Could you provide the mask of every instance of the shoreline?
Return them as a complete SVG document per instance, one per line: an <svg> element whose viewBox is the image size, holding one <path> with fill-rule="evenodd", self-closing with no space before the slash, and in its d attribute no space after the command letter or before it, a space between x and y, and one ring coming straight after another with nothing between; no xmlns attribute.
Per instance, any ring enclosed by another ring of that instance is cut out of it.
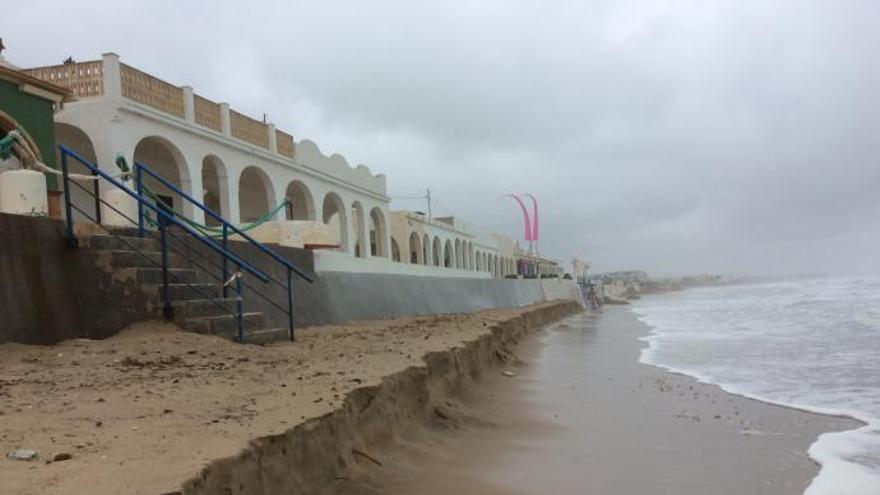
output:
<svg viewBox="0 0 880 495"><path fill-rule="evenodd" d="M95 494L135 493L139 494L208 493L231 489L253 493L271 493L294 487L301 493L319 493L376 459L372 454L409 424L425 421L453 426L459 418L456 410L445 401L461 383L479 374L484 367L510 359L506 348L533 329L583 309L575 302L550 302L517 309L364 322L301 330L298 342L259 347L238 345L226 340L189 333L161 323L145 322L109 339L98 341L74 340L48 347L9 344L0 346L0 365L4 377L0 389L5 398L0 438L6 451L31 447L41 454L37 463L2 459L0 472L5 488L19 494L79 493L85 485ZM66 461L50 462L58 453L71 455Z"/></svg>
<svg viewBox="0 0 880 495"><path fill-rule="evenodd" d="M383 456L384 468L375 467L366 474L358 489L339 493L416 493L431 495L451 492L498 494L570 493L661 494L802 494L819 471L819 465L806 454L820 434L857 427L855 420L807 412L728 393L716 385L701 383L691 377L638 361L638 352L646 343L637 339L651 330L625 307L610 309L580 329L576 322L586 322L592 317L581 315L567 319L514 350L528 362L513 379L488 375L463 394L464 407L480 420L452 432L440 430L416 432L403 446Z"/></svg>
<svg viewBox="0 0 880 495"><path fill-rule="evenodd" d="M2 460L0 473L14 493L75 493L88 483L93 493L198 494L233 489L247 494L295 490L299 493L367 494L394 493L446 494L451 492L507 495L558 492L714 494L801 494L820 468L806 453L819 434L851 428L855 420L807 412L729 393L720 387L638 360L650 328L627 307L608 309L601 315L582 313L575 303L546 303L519 309L371 322L306 330L300 342L260 348L148 325L107 341L71 341L47 348L13 345L0 346L0 365L20 378L1 382L0 393L16 401L21 380L33 380L29 408L5 409L0 438L8 448L18 426L19 439L46 436L54 442L78 445L61 449L74 454L70 461L43 463L58 451L40 444L40 463ZM65 388L62 374L87 371L75 360L107 354L97 378ZM44 424L41 408L59 407L66 422ZM50 360L59 362L32 378L28 373ZM108 372L117 380L135 377L135 382L104 381ZM61 381L47 388L46 377L54 375ZM230 368L216 366L225 361L239 363ZM147 396L171 393L156 401ZM96 412L110 406L113 414Z"/></svg>
<svg viewBox="0 0 880 495"><path fill-rule="evenodd" d="M645 321L645 315L631 308L632 312L638 320L649 328L649 333L639 339L647 344L639 355L639 363L662 369L668 373L691 378L701 384L717 387L729 394L746 399L800 413L807 413L836 419L846 422L851 427L844 429L821 432L808 447L806 452L809 458L818 468L817 472L805 489L804 494L837 493L839 489L840 470L852 470L855 463L847 458L847 454L841 452L841 441L849 440L852 435L870 434L876 429L877 421L866 413L857 410L821 407L775 400L759 394L745 391L726 384L717 382L703 373L695 370L666 365L652 361L652 340L663 336L658 329ZM860 480L846 490L858 489L858 493L868 493L875 482L865 478L865 474L859 474ZM843 475L845 479L851 476Z"/></svg>
<svg viewBox="0 0 880 495"><path fill-rule="evenodd" d="M872 424L863 417L863 413L856 411L824 409L817 407L780 402L758 395L740 391L726 385L717 383L697 371L678 368L648 361L643 361L641 357L639 363L659 368L667 373L691 379L702 385L718 387L725 393L764 404L787 409L801 413L806 413L855 422L859 425L855 430Z"/></svg>

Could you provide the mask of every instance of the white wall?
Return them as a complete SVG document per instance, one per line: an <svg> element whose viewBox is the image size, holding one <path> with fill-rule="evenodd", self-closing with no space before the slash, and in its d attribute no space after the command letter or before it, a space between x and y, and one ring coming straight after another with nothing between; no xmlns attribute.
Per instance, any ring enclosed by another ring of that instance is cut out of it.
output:
<svg viewBox="0 0 880 495"><path fill-rule="evenodd" d="M305 145L305 155L310 164L303 164L211 130L205 129L137 103L122 99L104 98L68 103L55 120L81 129L91 140L99 166L111 173L116 173L115 157L119 152L132 164L135 146L144 138L156 136L172 145L182 168L181 176L190 178L181 185L183 190L197 199L202 200L202 165L205 157L211 155L218 159L226 171L225 187L221 187L221 202L226 208L221 214L235 224L241 224L239 204L239 180L243 170L249 166L256 166L265 173L271 184L273 195L269 203L274 206L284 201L287 187L294 180L300 181L309 189L316 218L321 219L324 197L331 192L339 195L347 216L348 240L348 252L354 253L354 223L351 218L351 206L356 201L361 204L366 215L374 208L379 208L385 218L386 226L390 223L384 176L372 176L366 167L344 169L344 159L340 156L322 158L316 146ZM204 221L202 211L184 211L196 221ZM386 227L386 246L390 245ZM282 211L277 218L285 218Z"/></svg>

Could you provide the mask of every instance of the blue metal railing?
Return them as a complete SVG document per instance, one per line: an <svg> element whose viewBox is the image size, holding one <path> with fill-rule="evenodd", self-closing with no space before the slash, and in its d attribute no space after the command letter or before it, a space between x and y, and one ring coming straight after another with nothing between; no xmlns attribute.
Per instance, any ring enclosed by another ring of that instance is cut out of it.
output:
<svg viewBox="0 0 880 495"><path fill-rule="evenodd" d="M310 283L315 279L298 267L272 251L218 214L142 163L135 162L133 168L135 185L138 195L143 198L145 193L144 174L157 181L169 190L219 223L223 248L231 250L229 240L229 235L237 235L260 252L282 266L286 273L286 279L283 283L270 276L269 280L286 291L287 299L287 309L282 311L286 313L290 340L295 340L294 299L293 273ZM143 237L146 231L145 212L143 205L139 203L138 214L139 237ZM222 279L228 278L228 266L225 258L222 270ZM268 301L275 307L281 309L274 302Z"/></svg>
<svg viewBox="0 0 880 495"><path fill-rule="evenodd" d="M270 277L264 272L230 251L210 237L202 235L178 219L161 205L157 205L142 194L136 193L123 183L100 169L95 165L63 145L59 145L60 150L65 200L66 234L69 242L74 245L77 241L73 229L73 213L74 209L88 216L83 210L72 204L70 184L73 184L87 192L91 192L70 179L69 174L68 158L72 158L90 171L92 175L104 180L134 198L138 203L139 217L138 221L131 219L110 204L102 200L97 192L100 190L95 186L95 205L96 211L94 220L100 225L100 214L101 204L106 205L136 225L142 221L144 212L149 209L155 213L160 236L161 256L163 303L163 315L170 320L173 316L169 287L171 273L169 271L167 226L176 226L222 257L225 263L232 262L237 266L236 275L236 318L238 339L243 342L244 336L242 304L242 288L240 273L243 270L264 283L270 282ZM155 263L153 259L138 249L133 249ZM183 281L186 285L195 290L189 282ZM224 279L224 287L228 285ZM216 299L210 299L217 304Z"/></svg>

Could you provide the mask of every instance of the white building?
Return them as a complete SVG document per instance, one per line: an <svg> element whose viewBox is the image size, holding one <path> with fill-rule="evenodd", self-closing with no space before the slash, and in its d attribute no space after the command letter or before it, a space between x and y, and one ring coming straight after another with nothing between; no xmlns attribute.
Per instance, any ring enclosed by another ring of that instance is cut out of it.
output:
<svg viewBox="0 0 880 495"><path fill-rule="evenodd" d="M312 141L296 139L273 125L235 111L226 103L211 101L195 93L192 87L176 86L120 62L117 54L107 53L100 60L29 69L28 74L70 89L75 98L56 114L56 140L107 171L116 173L115 158L120 154L130 163L141 162L234 224L251 223L287 200L290 204L269 223L251 232L259 240L315 249L315 269L327 271L371 271L421 275L489 278L528 273L553 273L545 259L525 258L513 239L503 235L482 233L455 216L431 219L416 212L390 211L384 174L373 175L364 164L352 168L341 154L324 155ZM195 209L157 182L147 180L148 185L187 217L204 224L204 212ZM84 211L94 211L94 198L74 187L70 197ZM71 163L71 172L84 172Z"/></svg>
<svg viewBox="0 0 880 495"><path fill-rule="evenodd" d="M363 257L388 255L388 199L384 175L373 175L366 166L350 167L342 155L325 156L314 143L304 140L295 143L293 136L266 123L236 112L225 103L214 102L200 96L187 86L175 86L120 62L117 54L108 53L101 60L30 69L26 73L71 89L77 101L67 104L56 116L56 140L109 171L115 171L114 160L119 153L130 162L142 162L235 224L254 220L288 199L292 205L278 219L319 222L332 226L340 250ZM176 208L197 222L204 222L203 213L169 194ZM81 192L70 196L86 210L91 198ZM152 186L159 194L169 192L155 182ZM370 249L360 249L370 237Z"/></svg>
<svg viewBox="0 0 880 495"><path fill-rule="evenodd" d="M392 260L405 263L453 269L460 271L481 273L498 278L516 273L512 238L497 234L484 234L457 217L443 217L430 219L422 213L405 211L391 211L391 246Z"/></svg>

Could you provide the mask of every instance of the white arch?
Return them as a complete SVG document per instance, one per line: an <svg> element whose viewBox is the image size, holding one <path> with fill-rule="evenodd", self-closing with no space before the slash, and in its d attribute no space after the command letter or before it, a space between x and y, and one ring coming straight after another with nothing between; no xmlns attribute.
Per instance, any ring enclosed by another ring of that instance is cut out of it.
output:
<svg viewBox="0 0 880 495"><path fill-rule="evenodd" d="M386 244L387 240L387 227L384 214L379 207L375 207L370 210L370 231L369 235L371 248L370 251L371 256L389 258Z"/></svg>
<svg viewBox="0 0 880 495"><path fill-rule="evenodd" d="M422 252L421 239L418 233L414 231L412 231L409 236L408 243L407 262L414 264L423 264Z"/></svg>
<svg viewBox="0 0 880 495"><path fill-rule="evenodd" d="M157 135L152 135L144 137L137 141L132 154L133 160L146 166L182 191L191 196L197 197L201 194L193 195L191 188L191 181L186 160L179 148L168 139ZM192 214L192 205L163 184L145 174L144 185L157 194L162 201L169 202L174 209L191 218Z"/></svg>
<svg viewBox="0 0 880 495"><path fill-rule="evenodd" d="M238 180L238 194L240 221L242 223L252 222L262 217L276 206L274 188L267 174L260 168L256 166L247 166L240 174Z"/></svg>
<svg viewBox="0 0 880 495"><path fill-rule="evenodd" d="M315 220L316 218L314 201L311 192L306 184L296 179L289 182L286 188L285 197L289 203L285 214L287 220Z"/></svg>
<svg viewBox="0 0 880 495"><path fill-rule="evenodd" d="M349 247L348 236L348 222L344 203L340 196L334 192L328 192L325 196L322 205L322 220L325 224L330 226L339 233L339 248L343 251L347 252Z"/></svg>
<svg viewBox="0 0 880 495"><path fill-rule="evenodd" d="M64 145L91 163L97 164L96 152L93 141L84 130L79 127L67 123L56 122L54 128L56 145L60 145ZM93 184L80 181L76 183L83 187L71 184L70 189L71 202L75 207L72 212L74 220L81 220L89 216L95 218L95 199L90 193L93 189ZM69 172L75 174L91 175L91 171L74 159L67 159ZM56 146L56 164L60 170L61 165L60 152ZM59 179L58 185L60 190L62 185Z"/></svg>

